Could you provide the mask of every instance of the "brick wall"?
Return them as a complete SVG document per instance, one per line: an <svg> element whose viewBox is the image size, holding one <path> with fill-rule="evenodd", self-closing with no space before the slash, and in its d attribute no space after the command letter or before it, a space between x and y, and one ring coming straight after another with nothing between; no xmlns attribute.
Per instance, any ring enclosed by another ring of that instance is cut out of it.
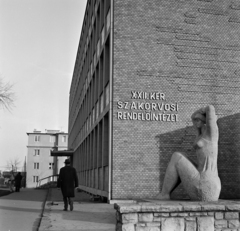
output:
<svg viewBox="0 0 240 231"><path fill-rule="evenodd" d="M239 37L240 33L240 6L239 1L229 0L164 0L160 1L144 0L114 0L113 83L113 165L112 198L150 198L155 196L161 188L166 168L171 156L174 151L183 151L191 158L195 158L192 145L195 134L190 117L195 110L208 104L214 105L219 119L218 122L220 131L218 164L222 187L221 198L240 198L240 180L239 173L240 155L239 150L240 142L240 105L239 101L240 49ZM174 199L187 197L180 185L173 194ZM150 116L154 114L173 114L173 117L162 116L158 121ZM156 95L150 99L150 95L156 92L163 93L165 97L161 98ZM168 110L169 103L176 106L175 110ZM156 107L163 104L168 106L164 108Z"/></svg>

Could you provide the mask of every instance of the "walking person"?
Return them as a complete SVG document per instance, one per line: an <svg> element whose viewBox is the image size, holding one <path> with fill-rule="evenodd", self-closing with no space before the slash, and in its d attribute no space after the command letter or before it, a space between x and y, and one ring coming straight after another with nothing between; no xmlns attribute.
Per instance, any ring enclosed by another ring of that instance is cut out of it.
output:
<svg viewBox="0 0 240 231"><path fill-rule="evenodd" d="M20 172L18 172L18 173L15 177L15 192L20 192L22 177L22 176Z"/></svg>
<svg viewBox="0 0 240 231"><path fill-rule="evenodd" d="M78 179L76 171L76 169L70 166L70 160L68 159L66 159L64 163L65 163L65 166L60 169L60 170L57 187L61 189L63 197L64 205L64 211L67 211L68 209L68 203L70 206L70 211L74 210L73 209L73 199L71 198L75 197L75 188L79 187L78 186Z"/></svg>

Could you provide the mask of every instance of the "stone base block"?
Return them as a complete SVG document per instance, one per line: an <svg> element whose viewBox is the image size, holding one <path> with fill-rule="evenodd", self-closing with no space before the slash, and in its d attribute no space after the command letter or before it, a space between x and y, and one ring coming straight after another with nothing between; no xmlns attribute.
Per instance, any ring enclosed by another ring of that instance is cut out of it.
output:
<svg viewBox="0 0 240 231"><path fill-rule="evenodd" d="M216 202L204 202L182 201L166 201L151 200L144 202L135 202L131 204L127 203L117 203L113 205L116 210L116 215L117 223L116 230L119 231L221 231L223 230L240 231L240 201L229 200L220 200Z"/></svg>

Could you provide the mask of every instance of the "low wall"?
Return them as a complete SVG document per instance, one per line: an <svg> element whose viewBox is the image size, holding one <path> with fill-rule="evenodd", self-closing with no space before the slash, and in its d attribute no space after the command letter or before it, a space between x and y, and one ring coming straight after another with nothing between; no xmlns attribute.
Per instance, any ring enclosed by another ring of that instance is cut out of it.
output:
<svg viewBox="0 0 240 231"><path fill-rule="evenodd" d="M123 204L119 203L114 205L116 212L117 225L116 226L116 231L240 231L239 212L240 214L240 201L219 200L218 202L208 202L168 201L159 201L139 202L128 204Z"/></svg>

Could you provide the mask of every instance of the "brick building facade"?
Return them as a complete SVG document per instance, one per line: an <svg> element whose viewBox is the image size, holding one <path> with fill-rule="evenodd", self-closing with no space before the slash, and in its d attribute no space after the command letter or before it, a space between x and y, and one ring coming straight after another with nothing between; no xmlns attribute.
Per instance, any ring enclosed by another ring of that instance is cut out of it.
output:
<svg viewBox="0 0 240 231"><path fill-rule="evenodd" d="M194 151L192 147L195 135L190 116L196 109L210 104L214 105L217 115L220 135L218 164L219 174L222 184L221 198L239 198L240 192L240 152L240 113L239 95L240 55L240 1L228 0L164 0L160 1L144 0L115 0L111 1L95 0L89 0L87 4L70 94L69 139L69 148L74 150L74 164L78 171L82 188L93 193L106 196L110 199L150 198L155 196L161 189L166 168L171 156L174 151L184 151L189 158L195 158ZM180 185L173 193L173 198L182 198L186 196Z"/></svg>

